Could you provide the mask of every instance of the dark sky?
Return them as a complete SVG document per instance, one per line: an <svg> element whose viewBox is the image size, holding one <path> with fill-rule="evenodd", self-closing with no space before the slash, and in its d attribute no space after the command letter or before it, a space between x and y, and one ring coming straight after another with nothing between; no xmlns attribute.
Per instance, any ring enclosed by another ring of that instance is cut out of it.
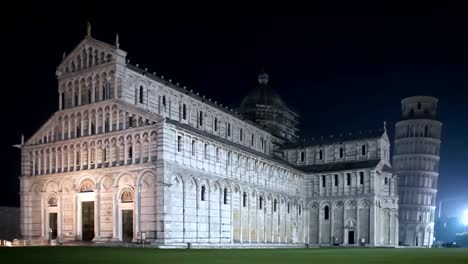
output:
<svg viewBox="0 0 468 264"><path fill-rule="evenodd" d="M290 0L288 4L254 4L239 6L233 4L199 5L180 3L172 5L142 5L117 9L118 3L108 4L83 3L69 6L24 5L4 10L1 45L3 129L1 145L3 166L0 196L0 205L18 205L19 150L10 146L19 143L21 132L28 138L57 110L58 99L55 72L64 51L69 52L84 38L87 19L92 23L92 36L100 40L114 43L115 33L119 33L121 48L127 51L131 63L161 74L225 105L236 106L249 91L255 87L257 75L263 67L270 76L270 83L290 106L301 114L301 133L307 137L381 127L385 119L393 143L393 127L399 116L401 98L415 95L429 95L438 97L440 118L444 122L438 197L468 196L468 14L462 6L437 5L429 1L416 5L395 6L388 4L358 6L335 3L331 6L318 3L311 5Z"/></svg>

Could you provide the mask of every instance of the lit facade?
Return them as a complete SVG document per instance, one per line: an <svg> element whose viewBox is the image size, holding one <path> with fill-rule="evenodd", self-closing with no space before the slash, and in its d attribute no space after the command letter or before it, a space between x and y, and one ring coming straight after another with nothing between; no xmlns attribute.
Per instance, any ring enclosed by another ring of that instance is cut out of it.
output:
<svg viewBox="0 0 468 264"><path fill-rule="evenodd" d="M188 242L200 247L301 247L307 245L339 244L344 245L393 246L398 243L398 195L396 175L392 172L389 156L390 143L385 129L297 143L297 115L281 103L273 106L260 105L264 111L260 117L240 114L154 74L126 62L126 52L120 49L118 43L111 45L94 39L88 34L57 68L59 108L39 130L22 145L21 178L21 232L24 239L44 239L50 236L61 241L84 240L107 243L137 241L139 234L144 233L148 242L161 247L186 247ZM292 125L275 124L276 113ZM259 77L260 86L268 83L264 74ZM251 108L252 99L246 98Z"/></svg>

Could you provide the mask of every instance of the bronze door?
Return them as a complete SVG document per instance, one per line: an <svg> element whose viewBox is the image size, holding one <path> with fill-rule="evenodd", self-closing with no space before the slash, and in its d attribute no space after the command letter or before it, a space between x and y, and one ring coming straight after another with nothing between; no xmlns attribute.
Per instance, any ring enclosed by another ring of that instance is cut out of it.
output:
<svg viewBox="0 0 468 264"><path fill-rule="evenodd" d="M94 202L83 202L82 205L82 240L85 241L91 241L94 237Z"/></svg>
<svg viewBox="0 0 468 264"><path fill-rule="evenodd" d="M123 210L122 213L122 238L124 242L131 242L133 238L133 210Z"/></svg>
<svg viewBox="0 0 468 264"><path fill-rule="evenodd" d="M57 237L57 213L49 213L49 227L51 230L52 231L50 235L50 239L56 239Z"/></svg>

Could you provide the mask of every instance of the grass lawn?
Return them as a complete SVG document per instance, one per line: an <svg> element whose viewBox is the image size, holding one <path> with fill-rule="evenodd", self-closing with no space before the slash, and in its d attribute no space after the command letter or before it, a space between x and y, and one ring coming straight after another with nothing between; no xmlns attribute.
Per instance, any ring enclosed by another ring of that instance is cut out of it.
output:
<svg viewBox="0 0 468 264"><path fill-rule="evenodd" d="M176 250L167 250L132 248L80 247L27 247L23 248L0 248L0 263L11 264L32 263L64 263L71 264L78 263L82 264L93 263L127 263L131 264L148 263L166 263L170 264L187 263L239 263L243 264L252 263L263 263L267 264L282 263L290 264L295 263L325 263L329 264L338 263L342 264L365 263L396 263L401 264L408 263L415 264L422 263L426 264L431 263L447 264L454 263L468 263L468 249L375 249L371 248L363 249L244 249L211 250L206 249Z"/></svg>

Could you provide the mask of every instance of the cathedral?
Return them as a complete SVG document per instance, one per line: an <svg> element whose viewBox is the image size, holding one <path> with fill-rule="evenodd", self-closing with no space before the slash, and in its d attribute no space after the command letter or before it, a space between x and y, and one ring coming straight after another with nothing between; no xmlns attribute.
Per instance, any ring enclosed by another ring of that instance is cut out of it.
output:
<svg viewBox="0 0 468 264"><path fill-rule="evenodd" d="M94 39L89 29L87 35L62 61L57 69L59 109L28 139L21 144L20 208L22 237L26 240L52 239L62 242L81 240L99 243L135 243L143 241L159 248L214 247L298 247L329 245L352 246L398 246L399 239L399 181L390 161L390 141L384 124L381 129L336 135L305 140L299 138L298 116L269 85L269 75L263 72L258 77L258 85L244 99L238 109L232 109L128 62L125 51L119 48L118 37L113 45ZM424 221L433 216L424 214Z"/></svg>

